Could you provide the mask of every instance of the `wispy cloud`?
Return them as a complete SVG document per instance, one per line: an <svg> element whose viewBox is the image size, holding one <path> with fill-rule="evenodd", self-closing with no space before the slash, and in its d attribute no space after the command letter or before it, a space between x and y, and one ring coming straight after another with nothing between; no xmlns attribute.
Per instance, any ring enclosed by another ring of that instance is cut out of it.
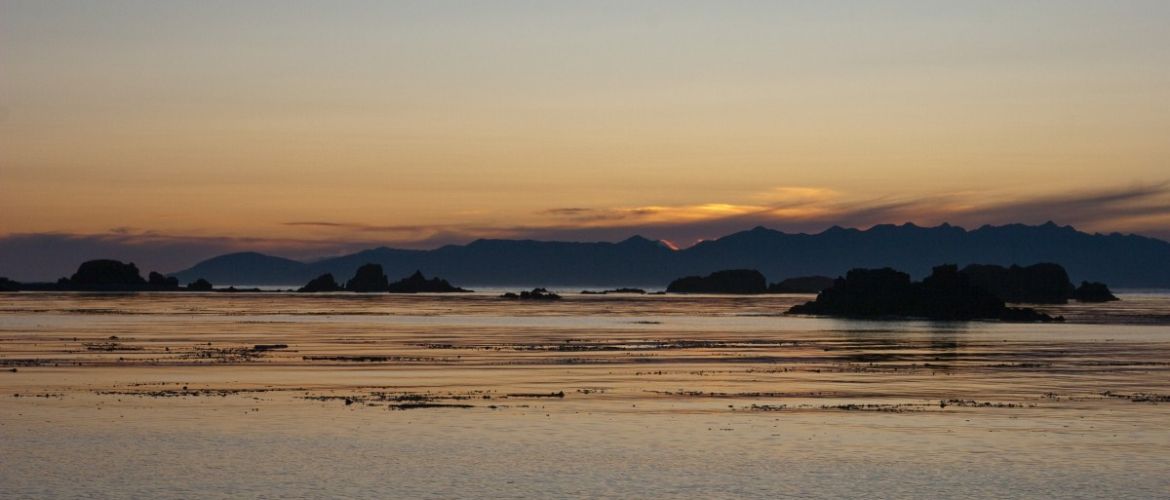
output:
<svg viewBox="0 0 1170 500"><path fill-rule="evenodd" d="M1021 222L1035 224L1051 220L1093 231L1123 230L1163 237L1170 235L1170 184L1156 184L1068 193L1058 193L1026 199L992 199L977 193L947 193L924 197L887 197L868 199L848 199L839 192L806 188L779 188L752 195L753 204L711 203L694 205L599 209L549 210L544 213L561 216L562 223L527 229L541 234L586 235L610 234L616 228L653 237L688 243L759 225L791 231L819 231L834 225L865 228L876 224L911 222L931 226L945 222L967 226ZM596 214L614 214L601 218Z"/></svg>

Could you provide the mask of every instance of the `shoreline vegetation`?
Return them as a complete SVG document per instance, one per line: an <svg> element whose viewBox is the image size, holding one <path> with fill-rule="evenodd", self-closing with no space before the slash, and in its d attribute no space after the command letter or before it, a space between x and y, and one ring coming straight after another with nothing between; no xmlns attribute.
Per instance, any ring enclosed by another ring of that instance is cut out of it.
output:
<svg viewBox="0 0 1170 500"><path fill-rule="evenodd" d="M790 308L785 314L873 319L899 319L910 318L953 321L994 320L1013 322L1062 322L1064 317L1054 317L1029 307L1007 307L1007 303L1064 304L1071 300L1093 303L1119 300L1104 283L1086 281L1075 287L1064 268L1056 263L1039 263L1028 266L969 265L961 269L952 264L935 267L931 275L919 282L912 281L909 274L891 268L855 269L836 279L820 276L795 277L769 284L763 274L753 269L733 269L717 271L705 276L687 276L672 281L663 292L651 292L638 288L617 288L598 291L582 290L581 295L713 294L742 295L781 293L818 293L816 299ZM85 261L72 276L53 283L20 283L0 277L0 291L185 292L263 292L259 289L216 288L202 277L182 286L176 277L151 272L144 279L135 264L106 259ZM437 276L428 279L421 271L391 283L380 264L368 263L356 269L354 276L341 285L331 273L322 274L294 291L298 293L472 293ZM543 287L528 291L503 293L502 299L550 302L562 299L560 295Z"/></svg>

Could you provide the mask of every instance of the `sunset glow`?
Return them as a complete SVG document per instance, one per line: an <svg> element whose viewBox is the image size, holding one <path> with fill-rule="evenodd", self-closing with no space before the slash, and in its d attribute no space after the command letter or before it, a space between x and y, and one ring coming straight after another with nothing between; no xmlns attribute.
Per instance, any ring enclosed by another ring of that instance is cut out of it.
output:
<svg viewBox="0 0 1170 500"><path fill-rule="evenodd" d="M424 248L488 237L617 240L634 234L686 243L761 224L785 230L818 231L835 224L862 227L878 223L967 224L1056 221L1083 229L1170 236L1167 160L1170 156L1170 54L1166 2L1039 2L1026 5L894 2L883 4L592 2L586 4L399 2L288 6L281 1L225 6L209 2L106 2L86 4L8 1L0 14L0 236L56 235L74 238L239 242L217 248L250 247L309 257L372 244ZM1111 209L1070 210L1078 201L1104 198Z"/></svg>

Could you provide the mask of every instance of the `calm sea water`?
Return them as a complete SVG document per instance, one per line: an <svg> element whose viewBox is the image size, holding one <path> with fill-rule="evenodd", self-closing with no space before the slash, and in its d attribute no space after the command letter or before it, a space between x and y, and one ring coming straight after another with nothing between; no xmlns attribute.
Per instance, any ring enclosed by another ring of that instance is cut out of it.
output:
<svg viewBox="0 0 1170 500"><path fill-rule="evenodd" d="M486 294L449 296L234 294L0 294L0 498L286 498L574 498L975 497L1170 498L1170 295L1125 294L1121 303L1053 307L1071 321L1052 325L915 322L870 322L788 317L779 313L808 296L577 296L549 304L507 302Z"/></svg>

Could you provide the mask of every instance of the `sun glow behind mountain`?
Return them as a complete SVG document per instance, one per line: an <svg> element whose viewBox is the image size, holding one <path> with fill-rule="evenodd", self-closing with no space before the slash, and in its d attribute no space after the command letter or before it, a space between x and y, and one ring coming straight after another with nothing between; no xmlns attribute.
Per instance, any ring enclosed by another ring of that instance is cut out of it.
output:
<svg viewBox="0 0 1170 500"><path fill-rule="evenodd" d="M854 227L910 221L923 225L1059 221L1082 229L1170 236L1166 165L1170 152L1170 84L1170 7L1166 2L1035 2L1024 5L921 2L769 3L590 2L585 4L348 2L290 7L282 2L252 2L227 9L204 3L146 3L114 1L79 6L44 2L6 2L0 20L0 238L146 245L195 254L232 248L268 250L295 256L321 255L381 244L423 249L485 237L616 241L637 233L683 246L760 224L791 231L818 231L835 224Z"/></svg>

